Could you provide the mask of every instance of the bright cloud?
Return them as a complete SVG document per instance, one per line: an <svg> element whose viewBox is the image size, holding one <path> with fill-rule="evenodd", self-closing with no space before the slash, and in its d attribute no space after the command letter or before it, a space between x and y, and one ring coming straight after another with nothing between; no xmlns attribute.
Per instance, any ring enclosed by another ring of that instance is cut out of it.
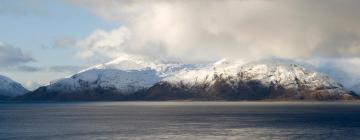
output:
<svg viewBox="0 0 360 140"><path fill-rule="evenodd" d="M81 52L78 55L82 58L88 59L91 58L99 59L103 57L107 58L108 57L112 58L116 56L124 50L127 46L127 40L128 40L130 36L130 32L127 28L123 27L118 28L111 31L97 30L90 35L86 38L75 43L76 46L80 48Z"/></svg>
<svg viewBox="0 0 360 140"><path fill-rule="evenodd" d="M330 57L360 57L360 20L358 16L360 2L355 0L344 2L334 0L314 1L307 0L289 1L277 0L273 1L261 0L247 0L235 1L231 0L219 1L183 1L179 0L169 1L140 1L130 0L122 1L112 0L101 2L94 0L78 0L70 2L90 8L97 15L105 19L118 22L122 24L118 29L100 34L107 34L99 37L99 43L103 46L110 46L111 50L128 51L145 55L162 56L177 58L187 61L197 61L212 60L224 57L234 58L253 57L259 58L270 57L297 58L307 58L315 56ZM131 33L131 37L124 38L123 32L119 35L112 33L125 28ZM91 49L103 51L104 47L90 47ZM91 35L92 40L98 40L96 35ZM127 44L128 48L124 49L123 44ZM105 42L104 36L109 38ZM89 51L86 55L93 55Z"/></svg>

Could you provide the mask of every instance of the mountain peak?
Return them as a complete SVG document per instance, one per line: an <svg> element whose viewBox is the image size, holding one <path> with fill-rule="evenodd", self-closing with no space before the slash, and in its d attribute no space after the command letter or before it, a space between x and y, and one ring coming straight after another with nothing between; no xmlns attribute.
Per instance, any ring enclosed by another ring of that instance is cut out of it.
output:
<svg viewBox="0 0 360 140"><path fill-rule="evenodd" d="M26 89L20 84L5 76L0 75L0 96L11 97L13 97L24 94L28 92L28 90Z"/></svg>

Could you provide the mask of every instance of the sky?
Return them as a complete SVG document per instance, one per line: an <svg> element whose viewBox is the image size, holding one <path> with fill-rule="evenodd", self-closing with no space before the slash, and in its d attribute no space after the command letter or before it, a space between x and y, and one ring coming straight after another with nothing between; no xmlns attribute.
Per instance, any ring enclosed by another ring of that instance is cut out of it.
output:
<svg viewBox="0 0 360 140"><path fill-rule="evenodd" d="M0 73L24 84L34 82L41 84L45 84L52 80L68 76L85 67L91 64L82 59L76 58L77 48L73 47L72 42L86 37L94 31L98 29L104 29L108 30L117 27L119 23L105 21L90 13L87 9L69 4L67 2L54 0L44 0L40 1L34 0L22 0L18 1L8 0L2 0L0 3L0 58Z"/></svg>
<svg viewBox="0 0 360 140"><path fill-rule="evenodd" d="M48 0L1 0L0 5L0 74L7 76L25 85L32 85L33 83L46 84L53 80L71 75L84 68L100 63L109 61L124 53L133 54L167 60L175 60L187 63L199 63L215 61L222 58L235 59L258 59L275 58L294 59L312 64L318 69L339 77L350 79L344 82L360 82L360 75L357 71L360 67L360 12L358 0L314 0L197 0L192 1L180 0Z"/></svg>

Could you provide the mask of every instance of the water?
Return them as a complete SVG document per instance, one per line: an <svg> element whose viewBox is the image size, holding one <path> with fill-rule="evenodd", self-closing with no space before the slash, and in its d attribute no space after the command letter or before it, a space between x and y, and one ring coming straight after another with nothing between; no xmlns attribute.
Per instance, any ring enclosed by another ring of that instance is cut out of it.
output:
<svg viewBox="0 0 360 140"><path fill-rule="evenodd" d="M246 140L253 139L305 139L360 139L360 103L352 102L297 102L293 103L289 102L91 102L83 103L0 103L0 139L31 139L35 140L44 139L53 139L55 140L72 139L76 140L81 139L89 140L96 139L147 139L151 140L160 139L183 139L187 140L196 139L242 139Z"/></svg>

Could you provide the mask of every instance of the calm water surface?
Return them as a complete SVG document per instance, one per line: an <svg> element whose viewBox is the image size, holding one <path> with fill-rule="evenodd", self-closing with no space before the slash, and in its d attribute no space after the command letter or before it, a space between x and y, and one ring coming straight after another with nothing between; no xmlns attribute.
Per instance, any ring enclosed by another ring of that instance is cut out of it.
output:
<svg viewBox="0 0 360 140"><path fill-rule="evenodd" d="M151 140L160 139L182 139L186 140L197 139L238 139L242 140L257 139L302 139L306 140L311 139L360 139L360 103L352 102L297 102L293 103L289 102L89 102L82 103L0 103L0 139L31 139L35 140L46 139L62 140L65 139L72 139L76 140L81 139L89 140L96 139L147 139Z"/></svg>

